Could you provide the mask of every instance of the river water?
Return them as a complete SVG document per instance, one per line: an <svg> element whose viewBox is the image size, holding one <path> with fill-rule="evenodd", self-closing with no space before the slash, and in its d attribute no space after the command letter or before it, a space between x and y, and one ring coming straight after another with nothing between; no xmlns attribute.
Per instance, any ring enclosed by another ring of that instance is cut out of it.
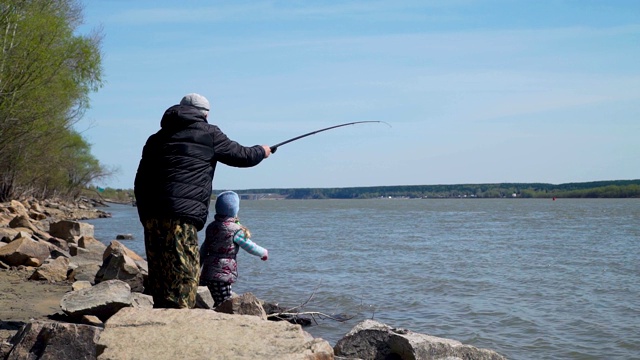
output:
<svg viewBox="0 0 640 360"><path fill-rule="evenodd" d="M241 202L240 219L251 231L254 241L269 250L269 260L264 262L241 250L238 257L240 278L233 288L236 293L252 292L259 298L285 306L305 305L301 310L353 317L345 322L326 319L304 329L316 337L322 337L333 345L361 320L371 318L389 325L435 336L455 339L474 346L492 349L512 359L640 359L640 199L388 199L365 200L262 200ZM118 234L131 233L135 239L121 242L144 257L143 233L134 206L113 205L106 209L113 218L89 220L95 227L95 237L107 244Z"/></svg>

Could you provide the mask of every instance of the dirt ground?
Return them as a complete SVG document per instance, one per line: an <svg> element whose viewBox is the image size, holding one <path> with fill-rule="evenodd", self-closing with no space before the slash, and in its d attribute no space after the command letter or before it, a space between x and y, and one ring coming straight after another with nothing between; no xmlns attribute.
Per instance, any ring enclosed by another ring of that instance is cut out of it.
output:
<svg viewBox="0 0 640 360"><path fill-rule="evenodd" d="M61 312L60 302L65 293L71 290L71 283L66 282L58 283L49 283L45 281L38 281L28 280L28 278L33 272L33 270L0 270L0 342L6 340L15 334L22 324L32 319L45 319L49 316Z"/></svg>

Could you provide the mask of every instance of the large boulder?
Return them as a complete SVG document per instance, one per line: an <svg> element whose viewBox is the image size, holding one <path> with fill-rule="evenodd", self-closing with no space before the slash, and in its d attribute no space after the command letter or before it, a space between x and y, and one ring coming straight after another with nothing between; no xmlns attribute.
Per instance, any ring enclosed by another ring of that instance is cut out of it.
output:
<svg viewBox="0 0 640 360"><path fill-rule="evenodd" d="M128 248L120 242L116 240L112 240L105 250L103 254L103 260L107 258L110 255L114 253L121 253L126 255L135 261L146 261L142 257L133 251Z"/></svg>
<svg viewBox="0 0 640 360"><path fill-rule="evenodd" d="M29 280L45 280L49 282L58 282L67 280L69 263L69 259L61 256L54 259L50 259L46 260L44 264L37 268L31 276Z"/></svg>
<svg viewBox="0 0 640 360"><path fill-rule="evenodd" d="M133 251L128 248L120 242L116 240L112 240L105 250L103 254L103 260L105 260L109 255L114 254L123 254L127 256L133 260L144 278L145 284L148 276L148 265L147 261L143 259L140 255ZM136 291L135 289L131 291Z"/></svg>
<svg viewBox="0 0 640 360"><path fill-rule="evenodd" d="M132 301L131 290L128 284L119 280L109 280L91 287L69 292L63 296L60 306L64 313L73 318L80 318L84 315L92 315L97 316L100 320L105 321L122 308L132 306Z"/></svg>
<svg viewBox="0 0 640 360"><path fill-rule="evenodd" d="M93 326L39 320L28 323L23 326L10 341L13 346L5 360L40 359L96 359L96 343L103 329Z"/></svg>
<svg viewBox="0 0 640 360"><path fill-rule="evenodd" d="M0 227L0 240L1 242L10 243L17 236L20 231L19 230L6 227Z"/></svg>
<svg viewBox="0 0 640 360"><path fill-rule="evenodd" d="M37 239L33 238L33 233L27 229L25 228L17 228L22 230L18 231L11 241L7 241L10 242L23 238L27 238L32 239L37 241Z"/></svg>
<svg viewBox="0 0 640 360"><path fill-rule="evenodd" d="M38 201L35 201L31 203L29 207L29 211L38 212L38 213L42 213L45 211Z"/></svg>
<svg viewBox="0 0 640 360"><path fill-rule="evenodd" d="M27 237L22 237L0 248L0 261L12 266L26 265L27 266L39 266L50 256L49 247L39 242Z"/></svg>
<svg viewBox="0 0 640 360"><path fill-rule="evenodd" d="M300 326L282 322L265 321L253 316L242 316L225 314L203 309L158 309L126 308L121 310L108 320L98 342L97 359L115 360L136 358L161 360L168 359L233 359L240 360L267 359L292 360L297 359L316 360L333 359L333 351L327 340L311 338Z"/></svg>
<svg viewBox="0 0 640 360"><path fill-rule="evenodd" d="M27 216L28 216L28 212L26 207L20 202L16 200L11 200L9 204L8 209L12 215L13 214Z"/></svg>
<svg viewBox="0 0 640 360"><path fill-rule="evenodd" d="M70 260L70 268L73 268L73 276L68 279L78 281L87 281L91 283L95 282L95 277L101 266L102 260L95 259L95 254L87 252L79 253L77 247L71 247L69 252L73 255Z"/></svg>
<svg viewBox="0 0 640 360"><path fill-rule="evenodd" d="M39 240L35 238L33 239L43 244L49 248L50 255L52 258L56 258L62 256L69 258L71 257L71 254L67 251L69 250L65 250L50 242L45 240Z"/></svg>
<svg viewBox="0 0 640 360"><path fill-rule="evenodd" d="M49 237L46 241L58 247L67 252L69 252L69 244L65 240L54 237Z"/></svg>
<svg viewBox="0 0 640 360"><path fill-rule="evenodd" d="M29 217L34 220L39 221L47 219L47 217L44 213L32 210L30 210L29 213Z"/></svg>
<svg viewBox="0 0 640 360"><path fill-rule="evenodd" d="M99 241L92 237L82 237L78 239L78 244L73 243L69 244L69 253L73 256L70 260L71 266L74 268L73 279L94 282L95 277L103 262L103 256L106 246ZM87 247L85 248L79 246L81 245Z"/></svg>
<svg viewBox="0 0 640 360"><path fill-rule="evenodd" d="M75 243L77 238L83 236L87 236L94 237L94 226L90 224L76 221L63 220L50 224L49 232L51 236L57 237L66 240L66 241Z"/></svg>
<svg viewBox="0 0 640 360"><path fill-rule="evenodd" d="M68 278L71 281L86 281L93 285L96 275L100 268L100 264L96 263L88 262L78 263L75 258L72 258L69 266L72 270L72 272Z"/></svg>
<svg viewBox="0 0 640 360"><path fill-rule="evenodd" d="M96 262L100 264L103 262L103 254L105 250L106 246L99 241L93 238L89 238L81 237L79 240L80 244L73 243L69 243L69 253L75 257L80 257L81 261L85 261Z"/></svg>
<svg viewBox="0 0 640 360"><path fill-rule="evenodd" d="M60 257L65 257L69 259L71 258L71 256L69 252L62 249L50 243L44 241L40 241L49 247L50 251L50 257L54 259Z"/></svg>
<svg viewBox="0 0 640 360"><path fill-rule="evenodd" d="M12 228L25 228L33 230L35 228L29 219L29 217L25 215L17 215L10 221L9 226Z"/></svg>
<svg viewBox="0 0 640 360"><path fill-rule="evenodd" d="M92 236L85 235L77 238L77 243L78 247L82 248L94 253L99 253L103 254L107 247L106 245Z"/></svg>
<svg viewBox="0 0 640 360"><path fill-rule="evenodd" d="M125 254L123 248L117 248L112 250L110 254L105 258L100 268L96 274L94 281L97 284L104 281L116 279L121 280L129 284L131 291L139 292L143 292L144 288L144 279L143 274L135 262L135 261Z"/></svg>
<svg viewBox="0 0 640 360"><path fill-rule="evenodd" d="M420 359L429 360L464 360L468 359L481 360L506 360L505 357L492 350L478 348L463 344L459 341L431 336L414 332L404 329L393 328L385 324L372 320L365 320L357 325L338 342L334 348L335 355L340 357L379 360L389 359L408 360Z"/></svg>

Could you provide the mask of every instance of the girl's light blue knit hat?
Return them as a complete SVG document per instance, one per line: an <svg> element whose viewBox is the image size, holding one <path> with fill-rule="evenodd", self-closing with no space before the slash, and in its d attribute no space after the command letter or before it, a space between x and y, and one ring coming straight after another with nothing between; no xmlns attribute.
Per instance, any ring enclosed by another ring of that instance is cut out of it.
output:
<svg viewBox="0 0 640 360"><path fill-rule="evenodd" d="M218 194L215 205L216 214L221 215L232 217L236 217L239 210L239 202L240 200L238 194L232 191L226 191Z"/></svg>

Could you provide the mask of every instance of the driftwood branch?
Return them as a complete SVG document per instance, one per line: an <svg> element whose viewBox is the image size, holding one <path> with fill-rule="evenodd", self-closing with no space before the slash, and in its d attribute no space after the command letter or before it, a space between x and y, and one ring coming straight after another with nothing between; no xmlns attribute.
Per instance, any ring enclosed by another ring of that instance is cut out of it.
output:
<svg viewBox="0 0 640 360"><path fill-rule="evenodd" d="M301 311L314 297L319 287L317 286L307 300L301 304L284 310L279 312L267 315L267 318L282 320L298 323L299 316L309 316L317 326L317 319L328 319L340 322L344 322L353 318L355 316L350 316L343 314L331 315L320 312L312 311L307 312Z"/></svg>
<svg viewBox="0 0 640 360"><path fill-rule="evenodd" d="M316 293L319 287L319 286L314 289L314 290L307 300L303 302L303 303L299 305L288 309L283 312L291 312L297 309L301 309L305 306L312 300Z"/></svg>
<svg viewBox="0 0 640 360"><path fill-rule="evenodd" d="M272 314L268 315L267 318L273 317L274 318L281 318L286 319L287 317L310 316L314 321L317 325L316 317L319 319L328 319L340 322L344 322L350 320L355 316L348 316L343 314L335 315L330 315L320 312L311 311L313 312L284 312Z"/></svg>

